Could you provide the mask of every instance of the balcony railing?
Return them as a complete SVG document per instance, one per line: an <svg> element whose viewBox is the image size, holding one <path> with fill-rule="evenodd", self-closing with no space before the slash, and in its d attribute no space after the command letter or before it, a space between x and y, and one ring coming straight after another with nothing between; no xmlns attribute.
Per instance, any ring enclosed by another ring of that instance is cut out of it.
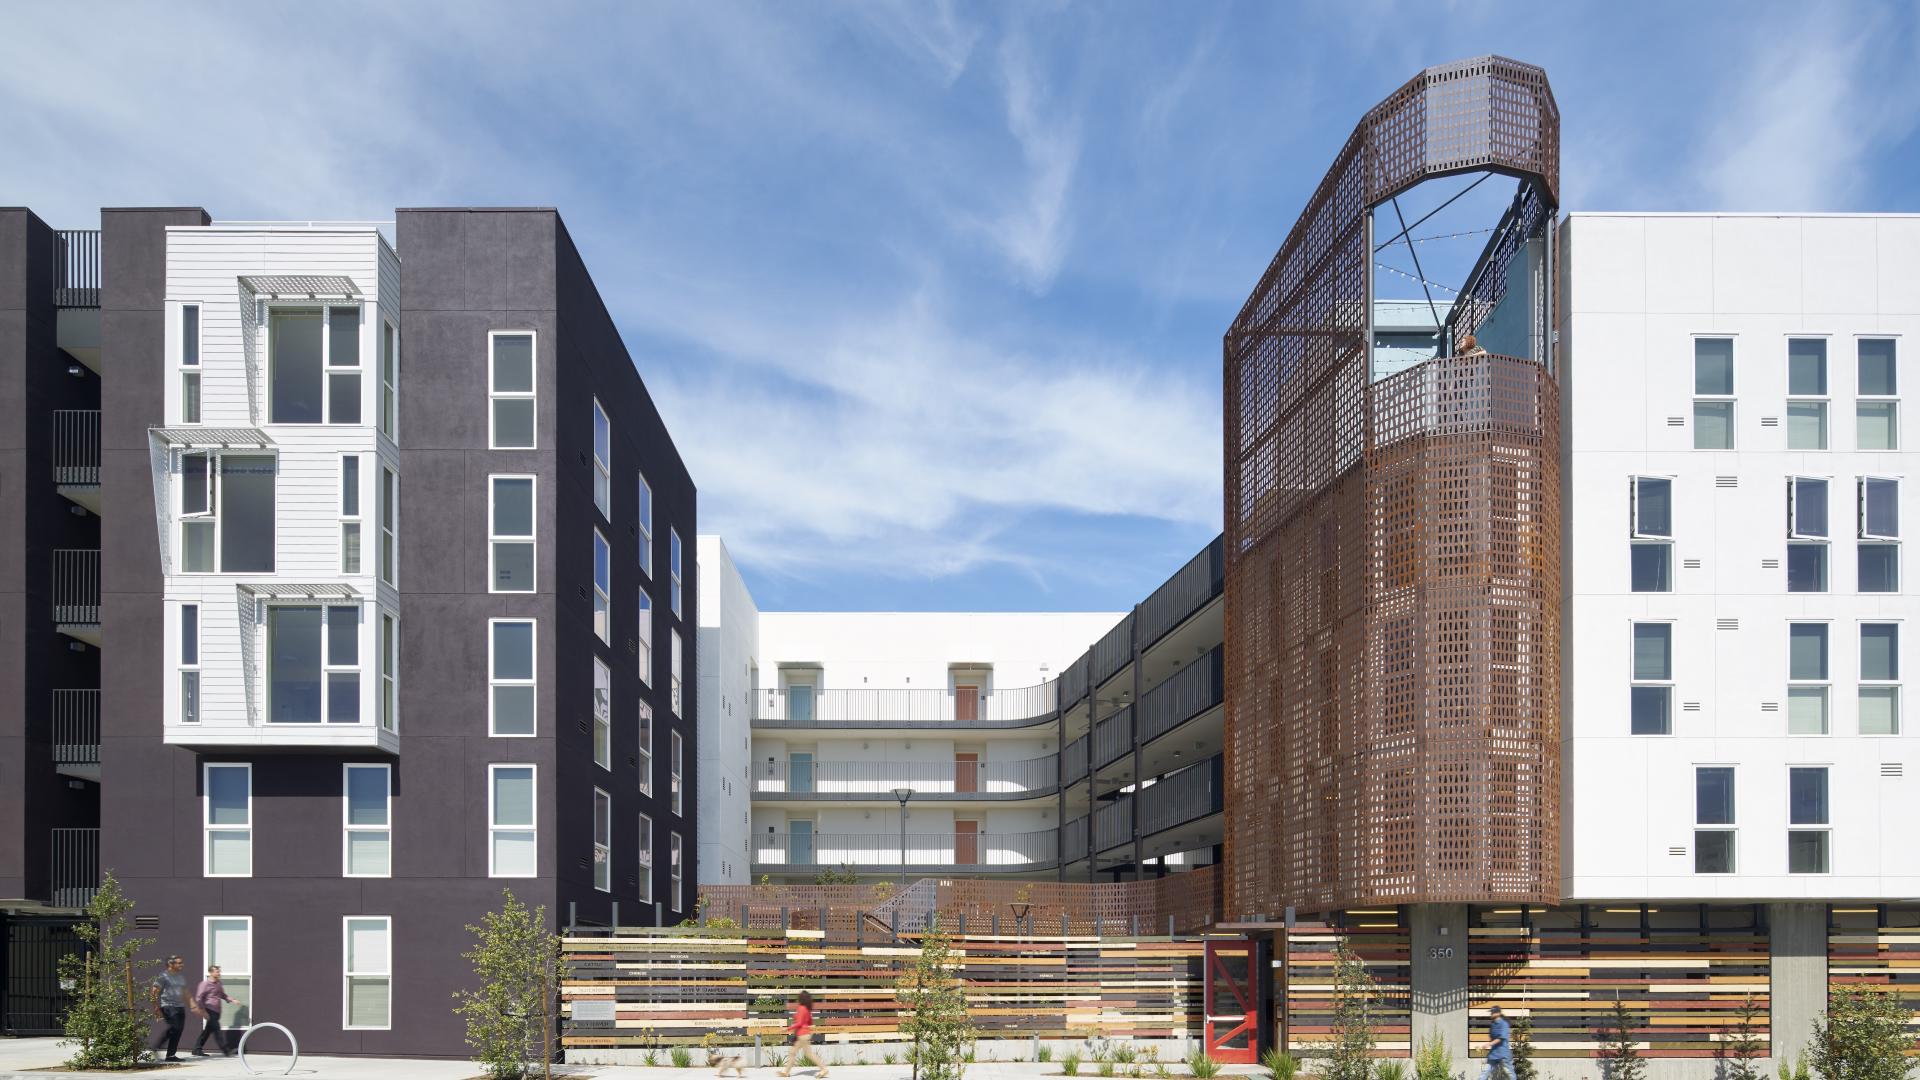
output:
<svg viewBox="0 0 1920 1080"><path fill-rule="evenodd" d="M1171 775L1140 791L1140 832L1144 837L1223 811L1222 757L1216 756Z"/></svg>
<svg viewBox="0 0 1920 1080"><path fill-rule="evenodd" d="M1096 770L1110 764L1131 750L1133 743L1133 706L1128 706L1096 724L1092 733L1092 767Z"/></svg>
<svg viewBox="0 0 1920 1080"><path fill-rule="evenodd" d="M98 624L100 615L100 553L98 549L55 549L53 553L53 617L56 624Z"/></svg>
<svg viewBox="0 0 1920 1080"><path fill-rule="evenodd" d="M904 852L905 865L923 867L987 867L1004 870L1054 866L1058 849L1058 831L1049 829L1023 833L952 832L942 833L905 833L904 842L900 833L764 833L756 836L755 866L826 867L848 866L861 869L901 866Z"/></svg>
<svg viewBox="0 0 1920 1080"><path fill-rule="evenodd" d="M1132 841L1132 796L1122 796L1096 810L1093 815L1093 827L1096 851L1104 851Z"/></svg>
<svg viewBox="0 0 1920 1080"><path fill-rule="evenodd" d="M54 304L61 309L99 307L102 275L100 230L59 230L53 234Z"/></svg>
<svg viewBox="0 0 1920 1080"><path fill-rule="evenodd" d="M1083 857L1087 854L1088 833L1088 819L1083 816L1067 822L1062 826L1060 845L1063 861L1070 862Z"/></svg>
<svg viewBox="0 0 1920 1080"><path fill-rule="evenodd" d="M1090 682L1094 686L1099 686L1132 660L1134 616L1129 612L1092 647L1091 654Z"/></svg>
<svg viewBox="0 0 1920 1080"><path fill-rule="evenodd" d="M1140 737L1143 743L1164 734L1190 719L1223 702L1223 647L1217 647L1179 671L1142 696L1140 707Z"/></svg>
<svg viewBox="0 0 1920 1080"><path fill-rule="evenodd" d="M53 756L56 765L97 765L100 760L100 689L57 689L52 691L52 712Z"/></svg>
<svg viewBox="0 0 1920 1080"><path fill-rule="evenodd" d="M1083 735L1063 747L1061 758L1061 775L1063 784L1071 784L1085 777L1088 771L1088 736Z"/></svg>
<svg viewBox="0 0 1920 1080"><path fill-rule="evenodd" d="M994 690L968 697L947 689L816 689L808 694L796 694L783 687L761 687L754 692L756 726L797 728L912 727L1022 727L1044 722L1055 713L1055 684L1050 682L1028 687Z"/></svg>
<svg viewBox="0 0 1920 1080"><path fill-rule="evenodd" d="M944 761L912 762L832 761L807 763L775 762L758 765L754 779L753 794L816 799L895 799L894 788L910 788L916 797L972 799L1018 799L1052 792L1056 786L1059 762L1052 756L1025 760L968 762Z"/></svg>
<svg viewBox="0 0 1920 1080"><path fill-rule="evenodd" d="M1058 681L1059 689L1058 699L1063 711L1086 696L1088 689L1088 678L1089 654L1083 653L1080 657L1066 668Z"/></svg>
<svg viewBox="0 0 1920 1080"><path fill-rule="evenodd" d="M1224 571L1224 548L1222 539L1217 538L1140 604L1138 633L1142 649L1149 648L1223 591Z"/></svg>
<svg viewBox="0 0 1920 1080"><path fill-rule="evenodd" d="M82 907L91 902L100 887L99 828L57 828L51 830L51 901L55 906L73 908Z"/></svg>
<svg viewBox="0 0 1920 1080"><path fill-rule="evenodd" d="M57 485L97 485L100 481L101 439L99 410L55 410L53 414L53 460L54 480Z"/></svg>

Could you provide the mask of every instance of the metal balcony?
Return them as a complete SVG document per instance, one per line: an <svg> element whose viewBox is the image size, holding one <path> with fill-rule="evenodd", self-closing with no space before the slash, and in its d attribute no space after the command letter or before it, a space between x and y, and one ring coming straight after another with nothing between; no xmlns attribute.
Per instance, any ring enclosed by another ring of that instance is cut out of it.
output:
<svg viewBox="0 0 1920 1080"><path fill-rule="evenodd" d="M986 692L967 698L948 689L817 689L806 695L791 694L785 687L761 687L754 692L754 726L766 728L850 729L983 728L1023 728L1051 722L1055 715L1055 683L1047 682L1035 686Z"/></svg>
<svg viewBox="0 0 1920 1080"><path fill-rule="evenodd" d="M1084 735L1064 745L1061 756L1061 779L1063 784L1071 784L1085 778L1088 772L1088 736Z"/></svg>
<svg viewBox="0 0 1920 1080"><path fill-rule="evenodd" d="M1218 537L1140 604L1138 634L1142 651L1148 649L1224 591L1224 540Z"/></svg>
<svg viewBox="0 0 1920 1080"><path fill-rule="evenodd" d="M1096 771L1112 763L1132 750L1133 742L1134 711L1132 706L1127 706L1096 724L1092 732L1091 747L1091 764Z"/></svg>
<svg viewBox="0 0 1920 1080"><path fill-rule="evenodd" d="M1223 647L1216 646L1209 653L1183 668L1143 695L1139 708L1141 742L1146 743L1171 731L1190 720L1223 703Z"/></svg>
<svg viewBox="0 0 1920 1080"><path fill-rule="evenodd" d="M97 894L101 881L98 828L57 828L51 830L51 855L50 900L55 907L78 908L86 906Z"/></svg>
<svg viewBox="0 0 1920 1080"><path fill-rule="evenodd" d="M53 619L60 632L98 647L101 643L100 623L100 553L98 549L55 549L53 553Z"/></svg>
<svg viewBox="0 0 1920 1080"><path fill-rule="evenodd" d="M98 780L100 759L100 689L57 689L51 691L52 753L57 772L78 778Z"/></svg>
<svg viewBox="0 0 1920 1080"><path fill-rule="evenodd" d="M957 870L977 872L1021 872L1055 867L1058 853L1058 830L1049 829L1023 833L956 832L934 833L907 832L904 838L898 833L762 833L755 837L754 871L774 872L844 866L862 872L908 871L938 874Z"/></svg>
<svg viewBox="0 0 1920 1080"><path fill-rule="evenodd" d="M1217 756L1168 776L1140 791L1139 832L1145 837L1223 812L1222 757Z"/></svg>
<svg viewBox="0 0 1920 1080"><path fill-rule="evenodd" d="M102 272L101 253L101 232L97 230L58 230L53 233L54 303L56 308L96 308L100 306Z"/></svg>
<svg viewBox="0 0 1920 1080"><path fill-rule="evenodd" d="M100 488L101 438L100 431L100 410L55 410L53 414L52 448L53 478L59 494L98 515L101 509Z"/></svg>
<svg viewBox="0 0 1920 1080"><path fill-rule="evenodd" d="M832 761L806 763L774 762L757 765L753 782L753 797L797 801L895 801L895 788L910 788L916 801L1013 801L1050 795L1057 789L1058 759L1051 756L1013 761L846 762Z"/></svg>

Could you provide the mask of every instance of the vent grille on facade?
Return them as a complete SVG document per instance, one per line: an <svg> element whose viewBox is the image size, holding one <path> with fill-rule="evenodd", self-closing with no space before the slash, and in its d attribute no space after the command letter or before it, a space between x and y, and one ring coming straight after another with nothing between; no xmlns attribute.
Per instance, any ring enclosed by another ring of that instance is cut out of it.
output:
<svg viewBox="0 0 1920 1080"><path fill-rule="evenodd" d="M1699 712L1701 709L1701 704L1698 702L1683 702L1682 706L1683 712Z"/></svg>
<svg viewBox="0 0 1920 1080"><path fill-rule="evenodd" d="M1683 568L1688 569L1700 569L1702 565L1701 559L1696 558L1683 559L1682 564Z"/></svg>
<svg viewBox="0 0 1920 1080"><path fill-rule="evenodd" d="M134 929L142 931L157 931L160 927L160 920L159 916L146 915L134 917Z"/></svg>
<svg viewBox="0 0 1920 1080"><path fill-rule="evenodd" d="M1680 427L1684 426L1684 417L1678 416L1669 416L1667 419L1667 425L1670 427Z"/></svg>
<svg viewBox="0 0 1920 1080"><path fill-rule="evenodd" d="M1880 775L1883 777L1902 777L1904 774L1904 763L1894 762L1880 764Z"/></svg>
<svg viewBox="0 0 1920 1080"><path fill-rule="evenodd" d="M1768 558L1761 561L1761 565L1763 569L1778 569L1780 565L1779 559L1775 558Z"/></svg>
<svg viewBox="0 0 1920 1080"><path fill-rule="evenodd" d="M637 655L637 639L629 636L626 640L626 650L630 656Z"/></svg>
<svg viewBox="0 0 1920 1080"><path fill-rule="evenodd" d="M1718 488L1737 488L1739 485L1739 480L1737 476L1717 476L1715 480L1715 486Z"/></svg>
<svg viewBox="0 0 1920 1080"><path fill-rule="evenodd" d="M1778 417L1762 417L1760 423L1762 427L1777 427L1779 423Z"/></svg>
<svg viewBox="0 0 1920 1080"><path fill-rule="evenodd" d="M1760 707L1762 712L1778 712L1779 706L1777 702L1763 702Z"/></svg>
<svg viewBox="0 0 1920 1080"><path fill-rule="evenodd" d="M583 733L590 732L590 721L586 719L579 719L577 723L578 730Z"/></svg>
<svg viewBox="0 0 1920 1080"><path fill-rule="evenodd" d="M1670 846L1666 852L1671 856L1686 856L1688 849L1684 846Z"/></svg>
<svg viewBox="0 0 1920 1080"><path fill-rule="evenodd" d="M1716 628L1720 630L1734 631L1739 629L1739 620L1736 618L1721 618L1716 620Z"/></svg>

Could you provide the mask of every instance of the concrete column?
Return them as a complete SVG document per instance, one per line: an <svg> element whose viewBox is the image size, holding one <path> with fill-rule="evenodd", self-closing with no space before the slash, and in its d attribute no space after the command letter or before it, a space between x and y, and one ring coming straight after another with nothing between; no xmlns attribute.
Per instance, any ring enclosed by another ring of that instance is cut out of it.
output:
<svg viewBox="0 0 1920 1080"><path fill-rule="evenodd" d="M1469 1054L1467 910L1464 904L1427 904L1408 907L1411 929L1411 1026L1414 1049L1434 1035L1444 1039L1459 1069Z"/></svg>
<svg viewBox="0 0 1920 1080"><path fill-rule="evenodd" d="M1814 1021L1824 1015L1828 983L1826 911L1824 905L1804 903L1777 903L1769 905L1768 915L1771 939L1771 1027L1774 1060L1793 1060L1806 1050Z"/></svg>

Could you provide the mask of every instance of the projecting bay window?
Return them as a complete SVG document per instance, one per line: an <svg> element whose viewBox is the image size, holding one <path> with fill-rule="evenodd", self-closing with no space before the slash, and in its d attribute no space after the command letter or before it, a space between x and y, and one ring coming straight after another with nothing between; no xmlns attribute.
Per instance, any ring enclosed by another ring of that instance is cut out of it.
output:
<svg viewBox="0 0 1920 1080"><path fill-rule="evenodd" d="M593 792L592 824L593 830L593 855L592 864L593 886L596 891L611 892L611 798L607 793L596 788Z"/></svg>
<svg viewBox="0 0 1920 1080"><path fill-rule="evenodd" d="M1829 642L1831 628L1825 623L1789 623L1788 733L1795 735L1825 735L1829 732L1830 678Z"/></svg>
<svg viewBox="0 0 1920 1080"><path fill-rule="evenodd" d="M1633 735L1669 735L1672 729L1672 623L1640 622L1632 625L1632 669L1630 730Z"/></svg>
<svg viewBox="0 0 1920 1080"><path fill-rule="evenodd" d="M386 764L344 764L343 772L343 875L347 877L369 877L382 878L391 876L391 770Z"/></svg>
<svg viewBox="0 0 1920 1080"><path fill-rule="evenodd" d="M594 502L603 519L611 521L610 499L611 481L610 454L610 421L604 409L596 398L593 402L593 434Z"/></svg>
<svg viewBox="0 0 1920 1080"><path fill-rule="evenodd" d="M536 429L536 346L534 333L530 331L491 332L488 337L490 357L489 447L493 449L535 449Z"/></svg>
<svg viewBox="0 0 1920 1080"><path fill-rule="evenodd" d="M1898 735L1900 731L1900 623L1864 623L1860 625L1860 662L1858 696L1858 728L1861 735Z"/></svg>
<svg viewBox="0 0 1920 1080"><path fill-rule="evenodd" d="M593 534L593 632L603 643L610 642L610 602L611 588L610 547L604 535L595 527Z"/></svg>
<svg viewBox="0 0 1920 1080"><path fill-rule="evenodd" d="M180 420L182 424L195 425L201 423L202 376L201 371L201 307L197 304L182 304L179 309L180 317L179 365L180 369Z"/></svg>
<svg viewBox="0 0 1920 1080"><path fill-rule="evenodd" d="M274 571L276 458L272 455L186 451L177 456L180 571L184 573L270 573Z"/></svg>
<svg viewBox="0 0 1920 1080"><path fill-rule="evenodd" d="M1672 479L1664 477L1635 476L1630 479L1630 567L1631 587L1633 592L1667 592L1672 590L1673 537L1672 502Z"/></svg>
<svg viewBox="0 0 1920 1080"><path fill-rule="evenodd" d="M637 735L638 739L638 789L641 794L649 796L653 795L654 719L650 705L642 700L638 705Z"/></svg>
<svg viewBox="0 0 1920 1080"><path fill-rule="evenodd" d="M1789 768L1788 872L1792 874L1824 874L1830 871L1830 838L1829 771L1826 766L1797 766Z"/></svg>
<svg viewBox="0 0 1920 1080"><path fill-rule="evenodd" d="M1894 451L1899 449L1899 406L1895 340L1883 338L1864 338L1857 341L1856 425L1856 447L1863 451Z"/></svg>
<svg viewBox="0 0 1920 1080"><path fill-rule="evenodd" d="M640 475L638 479L638 541L637 556L641 572L651 579L653 572L653 500L651 488L644 476Z"/></svg>
<svg viewBox="0 0 1920 1080"><path fill-rule="evenodd" d="M350 1030L387 1030L391 1028L392 921L390 916L348 916L343 919L343 1028Z"/></svg>
<svg viewBox="0 0 1920 1080"><path fill-rule="evenodd" d="M361 721L360 608L356 605L311 606L275 604L266 608L268 667L267 717L271 723L305 724L322 723L352 724Z"/></svg>
<svg viewBox="0 0 1920 1080"><path fill-rule="evenodd" d="M1695 449L1728 450L1735 447L1733 341L1729 338L1694 338L1694 357L1693 444Z"/></svg>
<svg viewBox="0 0 1920 1080"><path fill-rule="evenodd" d="M200 722L200 608L198 604L182 604L179 608L178 630L179 680L180 723L192 724Z"/></svg>
<svg viewBox="0 0 1920 1080"><path fill-rule="evenodd" d="M1793 338L1788 341L1788 399L1786 403L1788 450L1826 450L1828 446L1827 340L1823 338Z"/></svg>
<svg viewBox="0 0 1920 1080"><path fill-rule="evenodd" d="M654 898L653 889L654 842L653 823L649 815L641 814L638 818L637 841L639 865L638 882L639 901L644 904L652 903Z"/></svg>
<svg viewBox="0 0 1920 1080"><path fill-rule="evenodd" d="M354 575L361 573L362 522L361 517L361 455L348 454L340 458L340 573Z"/></svg>
<svg viewBox="0 0 1920 1080"><path fill-rule="evenodd" d="M495 619L489 622L489 668L490 674L489 735L502 737L529 737L535 735L536 711L536 623L532 620Z"/></svg>
<svg viewBox="0 0 1920 1080"><path fill-rule="evenodd" d="M645 588L640 588L637 594L638 619L637 624L637 673L642 684L652 686L654 677L652 648L654 629L651 599Z"/></svg>
<svg viewBox="0 0 1920 1080"><path fill-rule="evenodd" d="M274 305L268 315L269 421L276 424L359 424L361 420L361 390L360 307L354 306L296 307Z"/></svg>
<svg viewBox="0 0 1920 1080"><path fill-rule="evenodd" d="M592 746L594 762L602 768L611 770L611 749L610 672L606 664L597 657L593 659L594 673L592 708Z"/></svg>
<svg viewBox="0 0 1920 1080"><path fill-rule="evenodd" d="M497 593L510 592L532 592L535 588L535 476L490 476L489 527L489 591Z"/></svg>
<svg viewBox="0 0 1920 1080"><path fill-rule="evenodd" d="M503 878L535 877L537 870L536 772L532 764L490 764L489 769L489 876Z"/></svg>
<svg viewBox="0 0 1920 1080"><path fill-rule="evenodd" d="M1858 482L1857 501L1858 505L1857 588L1861 593L1898 592L1900 577L1900 524L1899 506L1900 482L1897 478L1863 477Z"/></svg>
<svg viewBox="0 0 1920 1080"><path fill-rule="evenodd" d="M1787 591L1792 592L1826 592L1829 586L1830 525L1829 521L1830 485L1826 478L1792 477L1788 481Z"/></svg>
<svg viewBox="0 0 1920 1080"><path fill-rule="evenodd" d="M1694 836L1694 871L1701 874L1732 874L1736 868L1736 840L1735 769L1729 766L1696 766L1696 828Z"/></svg>
<svg viewBox="0 0 1920 1080"><path fill-rule="evenodd" d="M203 834L203 875L207 877L251 877L251 766L243 763L205 763L202 772Z"/></svg>

